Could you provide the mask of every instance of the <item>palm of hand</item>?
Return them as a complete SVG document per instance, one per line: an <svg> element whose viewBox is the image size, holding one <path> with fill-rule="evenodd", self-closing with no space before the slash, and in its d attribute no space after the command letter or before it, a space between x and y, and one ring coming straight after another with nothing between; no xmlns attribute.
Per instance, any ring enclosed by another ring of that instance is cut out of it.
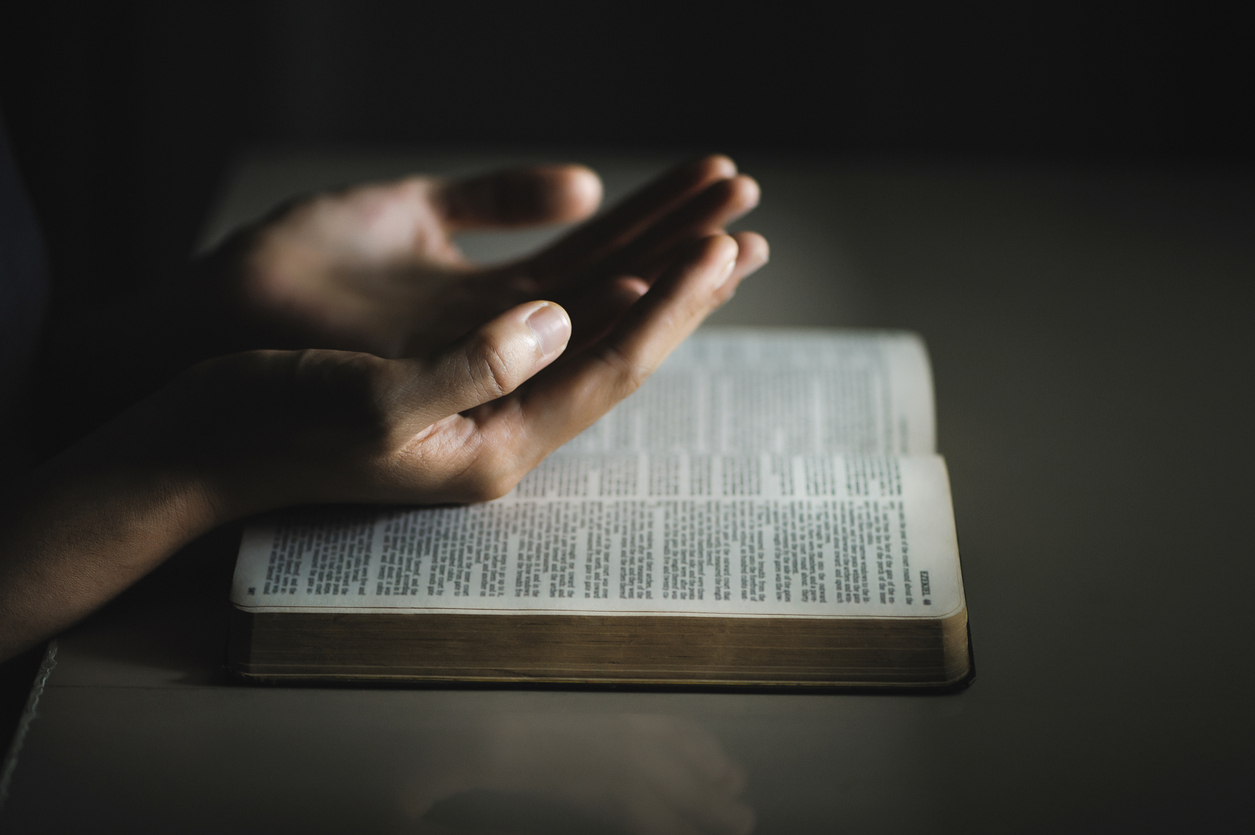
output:
<svg viewBox="0 0 1255 835"><path fill-rule="evenodd" d="M239 278L247 306L265 313L278 327L306 345L363 351L384 357L416 356L448 342L524 299L506 276L487 274L468 263L453 244L448 229L432 204L432 181L414 180L392 186L373 186L300 204L254 232Z"/></svg>
<svg viewBox="0 0 1255 835"><path fill-rule="evenodd" d="M577 341L601 327L624 306L614 298L639 295L667 263L668 253L682 243L713 232L754 205L758 193L751 179L735 176L731 161L713 156L673 171L612 211L536 255L502 266L484 267L469 263L451 240L455 233L469 229L504 228L577 220L592 214L600 198L601 186L592 172L574 166L526 169L453 182L419 178L357 188L295 204L232 242L234 290L246 315L293 347L317 347L361 351L388 358L425 356L519 303L542 298L560 301L571 311ZM742 259L747 270L763 249L753 235Z"/></svg>

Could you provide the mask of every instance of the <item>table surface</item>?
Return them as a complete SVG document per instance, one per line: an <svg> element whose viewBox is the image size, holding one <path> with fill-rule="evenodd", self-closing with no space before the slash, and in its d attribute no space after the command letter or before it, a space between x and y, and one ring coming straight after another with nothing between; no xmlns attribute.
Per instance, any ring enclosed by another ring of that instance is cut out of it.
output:
<svg viewBox="0 0 1255 835"><path fill-rule="evenodd" d="M58 639L56 662L17 761L0 826L4 831L441 831L648 832L733 830L751 808L761 833L1241 827L1254 810L1247 791L1255 774L1250 618L1251 556L1252 277L1255 273L1255 171L1118 170L998 165L942 166L744 159L763 186L763 203L748 224L772 241L773 261L711 320L717 324L896 327L920 331L930 347L936 380L940 449L948 458L979 675L970 690L951 696L790 695L503 689L258 688L233 684L223 673L228 588L237 531L222 531L197 543L93 618ZM262 153L241 160L206 228L206 241L297 192L411 171L462 172L523 155ZM671 162L663 158L587 154L614 197ZM534 246L553 232L467 237L468 254L495 259ZM746 779L738 801L730 801L738 772Z"/></svg>

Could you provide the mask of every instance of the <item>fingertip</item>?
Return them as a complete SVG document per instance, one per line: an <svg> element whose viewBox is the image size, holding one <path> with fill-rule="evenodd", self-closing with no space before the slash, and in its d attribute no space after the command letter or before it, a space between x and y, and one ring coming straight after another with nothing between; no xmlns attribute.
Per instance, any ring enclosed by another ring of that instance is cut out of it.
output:
<svg viewBox="0 0 1255 835"><path fill-rule="evenodd" d="M717 233L705 237L702 242L704 248L703 255L720 264L727 262L735 263L739 253L739 244L736 238L726 233Z"/></svg>
<svg viewBox="0 0 1255 835"><path fill-rule="evenodd" d="M605 335L621 317L631 310L650 289L650 285L639 277L624 275L605 282L596 282L572 297L568 312L573 324L572 338L565 351L569 351L571 345L584 346Z"/></svg>
<svg viewBox="0 0 1255 835"><path fill-rule="evenodd" d="M603 195L603 185L598 175L591 169L585 166L573 164L561 167L557 172L559 177L558 190L562 196L561 215L564 220L577 220L591 215L600 205Z"/></svg>
<svg viewBox="0 0 1255 835"><path fill-rule="evenodd" d="M768 241L760 234L753 232L739 232L734 236L737 241L739 249L738 260L751 269L759 267L767 263L770 258L770 247Z"/></svg>
<svg viewBox="0 0 1255 835"><path fill-rule="evenodd" d="M710 286L712 290L717 290L723 286L733 274L737 265L739 250L739 246L735 238L727 234L722 233L709 236L702 241L703 250L700 257L702 262L708 264L712 274L713 280Z"/></svg>
<svg viewBox="0 0 1255 835"><path fill-rule="evenodd" d="M642 279L632 276L624 276L613 280L605 290L600 309L604 321L612 322L616 321L636 304L650 290L650 285Z"/></svg>
<svg viewBox="0 0 1255 835"><path fill-rule="evenodd" d="M737 208L747 210L757 206L761 197L761 188L755 179L747 175L742 174L735 177L731 180L729 186Z"/></svg>
<svg viewBox="0 0 1255 835"><path fill-rule="evenodd" d="M562 306L549 301L537 301L515 306L499 315L433 357L395 361L396 366L407 369L409 380L409 401L415 406L409 424L421 428L454 414L461 413L511 394L552 363L567 348L572 330L570 317Z"/></svg>
<svg viewBox="0 0 1255 835"><path fill-rule="evenodd" d="M720 154L713 154L699 159L696 164L703 174L712 179L727 179L736 176L738 169L736 163L730 157Z"/></svg>
<svg viewBox="0 0 1255 835"><path fill-rule="evenodd" d="M572 330L571 320L564 308L554 302L540 302L534 304L534 309L528 314L525 321L535 341L540 360L549 360L561 353L569 342Z"/></svg>
<svg viewBox="0 0 1255 835"><path fill-rule="evenodd" d="M734 267L718 288L717 295L722 305L734 295L739 284L747 277L762 267L769 260L769 247L765 238L754 232L739 232L733 236L738 245L738 253Z"/></svg>
<svg viewBox="0 0 1255 835"><path fill-rule="evenodd" d="M611 287L611 293L615 298L620 299L630 304L635 302L649 290L649 284L639 277L625 276L614 280Z"/></svg>

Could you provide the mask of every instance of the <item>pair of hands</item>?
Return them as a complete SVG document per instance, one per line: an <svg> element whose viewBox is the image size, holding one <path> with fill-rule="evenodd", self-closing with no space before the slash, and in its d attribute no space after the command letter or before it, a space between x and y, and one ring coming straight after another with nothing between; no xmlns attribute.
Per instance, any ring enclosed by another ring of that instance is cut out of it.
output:
<svg viewBox="0 0 1255 835"><path fill-rule="evenodd" d="M270 508L316 502L435 503L487 500L505 493L537 463L630 394L709 313L729 298L740 281L767 261L767 242L756 233L723 234L723 227L756 205L759 188L726 158L713 156L679 167L536 255L503 266L478 267L464 260L450 239L460 231L580 220L595 211L601 186L593 172L574 166L525 169L454 182L422 178L360 188L295 204L231 239L207 260L201 291L215 295L207 305L249 343L300 346L298 351L254 350L213 359L194 367L135 410L124 433L109 440L185 482L192 473L213 512L210 525Z"/></svg>
<svg viewBox="0 0 1255 835"><path fill-rule="evenodd" d="M532 258L483 269L465 261L450 240L460 230L578 220L593 212L601 196L596 175L579 167L534 168L452 183L422 178L356 189L295 204L233 238L197 266L197 277L110 316L63 322L44 379L85 411L144 388L177 368L189 369L38 469L0 504L0 661L64 629L126 588L189 541L221 524L266 510L308 503L448 503L489 499L507 492L536 464L631 393L694 328L768 258L766 242L754 233L723 234L723 227L757 203L758 186L723 157L709 157L678 168Z"/></svg>

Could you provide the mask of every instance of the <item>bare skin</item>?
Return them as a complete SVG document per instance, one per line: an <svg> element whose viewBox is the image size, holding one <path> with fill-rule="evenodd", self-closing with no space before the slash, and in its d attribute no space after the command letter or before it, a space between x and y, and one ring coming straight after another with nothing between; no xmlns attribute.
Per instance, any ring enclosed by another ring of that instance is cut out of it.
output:
<svg viewBox="0 0 1255 835"><path fill-rule="evenodd" d="M155 380L177 367L192 367L41 467L11 491L0 526L0 659L10 657L87 615L197 536L227 522L282 506L326 502L429 504L488 500L506 493L536 464L627 396L767 257L766 241L752 233L722 234L722 227L757 203L757 185L721 156L683 165L539 254L505 266L480 268L461 258L450 237L466 229L576 220L595 210L601 187L592 172L574 166L520 170L457 183L420 178L356 189L299 203L236 236L200 265L199 280L136 305L134 315L110 318L131 331L107 341L113 352L79 353L78 372L100 382L124 374ZM51 364L73 363L72 338Z"/></svg>

